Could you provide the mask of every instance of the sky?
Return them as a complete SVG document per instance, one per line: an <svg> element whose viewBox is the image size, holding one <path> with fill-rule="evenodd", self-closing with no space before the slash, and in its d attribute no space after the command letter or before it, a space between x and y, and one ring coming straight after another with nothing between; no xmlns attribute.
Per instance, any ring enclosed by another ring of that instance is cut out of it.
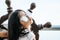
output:
<svg viewBox="0 0 60 40"><path fill-rule="evenodd" d="M28 9L29 9L31 3L34 2L36 5L36 7L33 11L32 18L34 18L37 25L38 24L44 24L49 21L50 23L51 21L52 25L60 25L60 0L11 0L11 5L13 9L13 11L18 10L16 9L21 9L25 11ZM7 7L5 3L5 0L0 0L0 17L3 15L7 14L7 8L6 10ZM2 24L7 24L9 22L7 21Z"/></svg>
<svg viewBox="0 0 60 40"><path fill-rule="evenodd" d="M36 7L33 11L32 19L33 18L34 18L37 24L44 24L49 21L50 23L51 21L52 25L60 25L60 0L11 0L11 5L13 9L13 11L18 10L16 9L21 9L25 11L28 9L29 9L31 3L34 2L36 5ZM7 7L5 3L5 0L0 0L0 18L3 14L4 16L7 12L7 8L6 10ZM6 23L4 24L9 23L7 21L2 24Z"/></svg>
<svg viewBox="0 0 60 40"><path fill-rule="evenodd" d="M39 24L44 24L49 21L50 23L51 21L52 25L60 25L60 0L11 0L11 5L13 9L13 11L18 10L16 9L21 9L25 11L28 9L29 9L29 7L32 2L36 3L36 7L33 11L32 19L33 18L34 18L36 23ZM56 31L41 31L39 32L40 36L40 38L38 39L43 40L60 40L59 36L60 38L60 31L58 31L54 30ZM3 15L7 14L7 7L5 3L5 0L0 0L0 17ZM9 22L7 21L2 24L7 24Z"/></svg>

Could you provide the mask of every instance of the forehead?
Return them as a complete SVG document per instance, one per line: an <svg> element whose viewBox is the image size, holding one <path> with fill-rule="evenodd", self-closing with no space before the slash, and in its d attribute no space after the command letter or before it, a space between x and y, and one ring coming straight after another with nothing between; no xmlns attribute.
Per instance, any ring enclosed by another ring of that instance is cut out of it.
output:
<svg viewBox="0 0 60 40"><path fill-rule="evenodd" d="M23 11L19 11L19 13L26 13Z"/></svg>
<svg viewBox="0 0 60 40"><path fill-rule="evenodd" d="M19 16L25 15L25 12L23 11L19 11L18 13L18 17Z"/></svg>

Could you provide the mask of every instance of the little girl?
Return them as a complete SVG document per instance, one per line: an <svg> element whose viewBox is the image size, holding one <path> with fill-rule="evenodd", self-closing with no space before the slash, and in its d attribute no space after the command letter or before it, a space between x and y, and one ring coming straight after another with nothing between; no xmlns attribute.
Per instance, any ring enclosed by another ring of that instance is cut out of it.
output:
<svg viewBox="0 0 60 40"><path fill-rule="evenodd" d="M32 23L32 18L27 14L29 13L27 13L22 10L16 10L16 11L11 14L13 15L10 15L8 22L8 32L9 36L8 34L8 40L35 40L35 36L31 30L30 32L30 26ZM29 9L33 9L35 8L31 8Z"/></svg>

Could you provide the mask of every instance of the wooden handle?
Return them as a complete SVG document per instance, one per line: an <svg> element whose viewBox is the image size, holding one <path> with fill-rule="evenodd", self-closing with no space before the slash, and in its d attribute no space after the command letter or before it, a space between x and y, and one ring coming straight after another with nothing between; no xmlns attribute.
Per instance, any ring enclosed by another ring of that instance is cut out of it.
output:
<svg viewBox="0 0 60 40"><path fill-rule="evenodd" d="M5 2L8 7L10 7L11 3L11 1L10 0L6 0Z"/></svg>

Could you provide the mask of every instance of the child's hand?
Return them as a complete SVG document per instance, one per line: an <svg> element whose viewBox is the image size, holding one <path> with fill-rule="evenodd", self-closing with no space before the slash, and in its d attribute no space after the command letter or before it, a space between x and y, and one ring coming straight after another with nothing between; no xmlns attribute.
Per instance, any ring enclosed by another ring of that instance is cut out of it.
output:
<svg viewBox="0 0 60 40"><path fill-rule="evenodd" d="M4 31L1 31L0 33L0 37L5 38L3 37L8 37L8 32Z"/></svg>

